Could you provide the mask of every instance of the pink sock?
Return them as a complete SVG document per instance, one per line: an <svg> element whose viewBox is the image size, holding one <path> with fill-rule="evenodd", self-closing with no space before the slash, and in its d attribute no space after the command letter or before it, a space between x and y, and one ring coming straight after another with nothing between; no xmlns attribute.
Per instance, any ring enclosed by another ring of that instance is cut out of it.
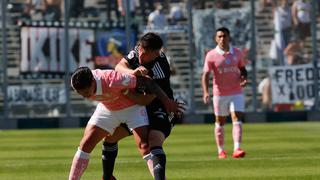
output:
<svg viewBox="0 0 320 180"><path fill-rule="evenodd" d="M215 133L216 145L217 143L219 153L224 150L224 127L219 125L217 122L215 125Z"/></svg>
<svg viewBox="0 0 320 180"><path fill-rule="evenodd" d="M83 173L87 167L89 162L90 154L82 151L79 148L75 155L73 159L71 167L69 176L69 180L80 180L81 177Z"/></svg>
<svg viewBox="0 0 320 180"><path fill-rule="evenodd" d="M238 122L233 122L233 130L232 130L234 145L234 150L238 149L239 147L240 149L240 145L242 140L242 122L240 121L236 121Z"/></svg>

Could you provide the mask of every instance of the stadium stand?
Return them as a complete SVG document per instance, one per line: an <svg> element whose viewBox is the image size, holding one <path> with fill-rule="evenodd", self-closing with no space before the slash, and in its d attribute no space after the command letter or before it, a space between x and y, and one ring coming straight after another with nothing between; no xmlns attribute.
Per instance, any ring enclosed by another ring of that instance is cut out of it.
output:
<svg viewBox="0 0 320 180"><path fill-rule="evenodd" d="M195 66L194 62L190 62L188 57L193 56L190 52L188 44L189 39L187 31L168 33L166 53L176 68L173 85L176 96L185 96L181 99L189 98L191 70L191 65ZM24 84L39 84L43 83L58 84L63 84L63 78L56 77L48 78L38 77L37 79L24 77L19 76L19 65L21 57L20 27L15 21L21 16L20 12L8 12L7 27L8 66L7 68L9 85ZM273 37L272 8L269 6L260 11L256 11L257 48L257 82L259 82L266 76L268 66L272 63L268 55L270 47L270 43ZM52 106L44 104L36 107L31 105L9 106L11 117L28 117L32 118L36 117L59 116L63 116L65 112L64 105ZM85 101L80 97L71 91L71 103L73 107L73 115L79 117L89 116L94 105L92 102ZM202 100L202 93L200 81L201 72L195 71L193 75L195 84L194 89L194 107L196 107L196 113L205 113L212 112L212 107L203 105ZM88 10L88 12L97 12L98 14L106 10L105 0L96 0L97 3L93 6L87 7L95 10ZM251 81L245 89L247 109L252 109L252 94ZM238 8L248 4L249 0L242 1L240 0L230 1L229 8ZM304 47L305 57L311 57L311 38L307 38L306 49ZM96 13L91 13L91 15L81 17L81 21L99 21L99 17L91 16ZM205 7L214 7L213 1L205 0ZM0 96L0 109L2 109L3 101L3 95L1 91ZM24 0L11 0L10 3L21 4ZM187 19L177 22L182 25L187 25ZM141 13L141 9L137 8L137 18ZM146 15L153 10L146 9ZM318 31L320 30L320 23L317 23ZM319 35L317 40L320 45L320 39ZM0 44L3 43L0 34ZM258 95L258 101L262 98ZM249 77L252 76L249 71ZM3 52L0 52L1 57Z"/></svg>

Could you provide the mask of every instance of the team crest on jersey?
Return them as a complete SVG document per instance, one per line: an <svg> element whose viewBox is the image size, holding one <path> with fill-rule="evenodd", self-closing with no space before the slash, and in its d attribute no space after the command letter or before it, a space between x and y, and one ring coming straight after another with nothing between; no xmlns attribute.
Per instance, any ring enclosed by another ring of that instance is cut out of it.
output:
<svg viewBox="0 0 320 180"><path fill-rule="evenodd" d="M226 59L225 62L225 64L230 65L231 64L231 60L230 59Z"/></svg>
<svg viewBox="0 0 320 180"><path fill-rule="evenodd" d="M130 53L126 56L130 59L133 59L135 54L134 51L130 51Z"/></svg>

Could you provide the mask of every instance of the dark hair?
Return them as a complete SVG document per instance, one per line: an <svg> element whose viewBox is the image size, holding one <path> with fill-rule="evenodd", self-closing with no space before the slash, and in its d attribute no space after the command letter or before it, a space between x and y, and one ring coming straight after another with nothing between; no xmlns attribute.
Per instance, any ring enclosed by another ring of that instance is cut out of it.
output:
<svg viewBox="0 0 320 180"><path fill-rule="evenodd" d="M139 42L140 46L146 50L160 50L162 48L163 44L163 42L159 35L156 35L158 34L151 32L149 32L147 33L140 38Z"/></svg>
<svg viewBox="0 0 320 180"><path fill-rule="evenodd" d="M78 67L73 73L71 77L71 85L74 90L81 90L90 87L94 78L90 68L86 67Z"/></svg>
<svg viewBox="0 0 320 180"><path fill-rule="evenodd" d="M230 32L228 28L224 27L219 27L221 28L216 29L216 33L219 31L221 31L228 35L230 38Z"/></svg>

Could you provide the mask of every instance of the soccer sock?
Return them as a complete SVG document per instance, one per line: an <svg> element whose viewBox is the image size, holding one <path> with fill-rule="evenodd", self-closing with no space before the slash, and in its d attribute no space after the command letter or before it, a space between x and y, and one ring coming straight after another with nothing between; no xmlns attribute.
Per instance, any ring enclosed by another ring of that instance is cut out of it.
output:
<svg viewBox="0 0 320 180"><path fill-rule="evenodd" d="M239 147L240 149L240 145L242 140L242 122L240 121L235 121L237 122L233 122L233 130L232 130L234 145L234 150L238 149Z"/></svg>
<svg viewBox="0 0 320 180"><path fill-rule="evenodd" d="M153 167L154 179L157 180L165 180L165 172L166 160L166 156L162 148L163 147L157 146L151 148L151 158L153 163Z"/></svg>
<svg viewBox="0 0 320 180"><path fill-rule="evenodd" d="M148 154L144 156L143 157L144 160L146 160L147 164L149 170L151 175L153 176L151 177L154 177L153 170L153 162L151 158L152 156L150 152L149 154Z"/></svg>
<svg viewBox="0 0 320 180"><path fill-rule="evenodd" d="M80 180L81 177L83 173L87 167L89 162L90 154L83 151L78 148L78 149L73 159L71 167L69 176L69 180Z"/></svg>
<svg viewBox="0 0 320 180"><path fill-rule="evenodd" d="M224 127L219 124L220 123L215 123L215 136L216 142L218 149L218 153L221 153L224 149Z"/></svg>
<svg viewBox="0 0 320 180"><path fill-rule="evenodd" d="M118 146L117 142L115 143L111 143L103 142L102 149L102 157L103 175L103 179L105 180L109 180L112 176L114 168L115 162L115 160L117 156L118 152Z"/></svg>

